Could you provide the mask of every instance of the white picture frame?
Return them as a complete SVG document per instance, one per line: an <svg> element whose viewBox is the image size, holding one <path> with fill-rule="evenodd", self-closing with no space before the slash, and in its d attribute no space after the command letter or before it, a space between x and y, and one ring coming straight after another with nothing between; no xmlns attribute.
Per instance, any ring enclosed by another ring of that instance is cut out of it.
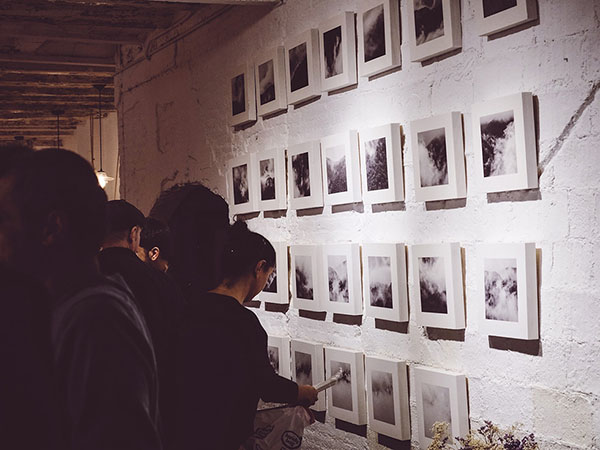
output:
<svg viewBox="0 0 600 450"><path fill-rule="evenodd" d="M360 248L359 244L330 244L322 246L322 261L321 265L322 275L321 279L322 285L322 290L326 304L326 310L335 313L350 315L362 315L363 310L362 291L361 283Z"/></svg>
<svg viewBox="0 0 600 450"><path fill-rule="evenodd" d="M255 189L257 200L257 209L261 211L286 210L287 206L287 197L285 149L270 149L257 152L254 159L255 167Z"/></svg>
<svg viewBox="0 0 600 450"><path fill-rule="evenodd" d="M420 366L414 366L413 370L416 401L417 405L417 415L416 419L418 424L420 449L427 449L431 443L433 435L430 427L436 422L444 422L449 423L449 442L453 443L456 437L465 437L469 431L469 419L466 380L465 375L452 373L447 371Z"/></svg>
<svg viewBox="0 0 600 450"><path fill-rule="evenodd" d="M258 115L262 117L270 115L287 110L288 105L287 100L285 65L285 50L283 46L276 46L278 47L264 51L256 58L255 65L256 100Z"/></svg>
<svg viewBox="0 0 600 450"><path fill-rule="evenodd" d="M357 83L356 44L355 19L355 14L352 12L344 12L323 22L319 26L319 40L321 76L321 88L323 92L328 92L344 88L353 85Z"/></svg>
<svg viewBox="0 0 600 450"><path fill-rule="evenodd" d="M461 249L459 243L445 243L443 244L423 244L411 246L411 262L413 274L413 308L415 312L418 326L452 329L465 329L465 309L464 304Z"/></svg>
<svg viewBox="0 0 600 450"><path fill-rule="evenodd" d="M299 340L291 340L291 347L292 369L292 380L300 384L306 384L314 386L325 380L324 356L323 344ZM316 403L309 408L319 412L326 411L326 391L324 390L318 393L318 398Z"/></svg>
<svg viewBox="0 0 600 450"><path fill-rule="evenodd" d="M485 244L480 246L480 274L479 281L481 330L488 335L527 340L539 339L536 250L535 243L504 243L502 244Z"/></svg>
<svg viewBox="0 0 600 450"><path fill-rule="evenodd" d="M322 255L322 250L320 246L314 245L292 245L290 248L291 261L290 266L290 272L292 295L292 306L297 309L303 310L320 312L325 311L325 305L323 301L321 273Z"/></svg>
<svg viewBox="0 0 600 450"><path fill-rule="evenodd" d="M536 0L504 0L503 5L499 2L489 2L489 0L478 0L474 2L476 29L479 36L488 36L523 24L537 19L538 15L537 4Z"/></svg>
<svg viewBox="0 0 600 450"><path fill-rule="evenodd" d="M361 201L361 187L358 142L358 133L355 129L348 132L336 134L322 138L320 142L321 146L323 199L325 205L335 205L355 203Z"/></svg>
<svg viewBox="0 0 600 450"><path fill-rule="evenodd" d="M290 146L287 151L288 171L288 182L289 204L290 208L296 210L319 207L323 207L323 192L322 179L321 156L320 146L318 141L309 142Z"/></svg>
<svg viewBox="0 0 600 450"><path fill-rule="evenodd" d="M404 201L404 181L400 124L392 123L381 126L360 130L360 151L362 190L363 203L374 204ZM386 156L381 157L382 153Z"/></svg>
<svg viewBox="0 0 600 450"><path fill-rule="evenodd" d="M239 214L244 214L257 211L256 198L256 183L252 180L256 180L255 167L255 154L249 153L230 159L227 164L227 173L226 178L229 203L229 211L232 216Z"/></svg>
<svg viewBox="0 0 600 450"><path fill-rule="evenodd" d="M364 363L364 356L362 352L357 351L345 350L329 347L325 347L325 367L327 379L335 375L341 367L346 376L329 390L327 397L327 409L330 416L356 425L365 425L367 421Z"/></svg>
<svg viewBox="0 0 600 450"><path fill-rule="evenodd" d="M256 121L257 117L256 110L256 99L254 69L253 64L249 63L238 66L234 71L233 75L230 79L230 104L229 108L230 124L233 127L244 125Z"/></svg>
<svg viewBox="0 0 600 450"><path fill-rule="evenodd" d="M285 61L286 87L288 104L295 105L306 102L321 95L321 78L319 48L319 29L310 29L287 40L285 44Z"/></svg>
<svg viewBox="0 0 600 450"><path fill-rule="evenodd" d="M401 44L399 0L362 0L357 14L358 42L358 68L360 77L368 77L388 71L401 65Z"/></svg>
<svg viewBox="0 0 600 450"><path fill-rule="evenodd" d="M274 271L272 276L268 281L266 286L258 295L258 300L270 303L285 304L289 304L289 278L288 255L288 247L286 242L271 242L275 250L276 256L276 261Z"/></svg>
<svg viewBox="0 0 600 450"><path fill-rule="evenodd" d="M396 322L407 322L409 318L406 260L406 246L402 243L371 243L362 245L363 293L366 315L373 318Z"/></svg>
<svg viewBox="0 0 600 450"><path fill-rule="evenodd" d="M376 432L395 439L407 441L411 438L407 364L404 362L369 356L365 357L365 367L367 383L367 395L368 421L370 429Z"/></svg>
<svg viewBox="0 0 600 450"><path fill-rule="evenodd" d="M460 48L462 44L460 4L460 0L433 0L431 7L421 3L418 8L415 4L421 0L408 0L408 12L410 59L414 62L424 61Z"/></svg>
<svg viewBox="0 0 600 450"><path fill-rule="evenodd" d="M465 198L467 194L461 112L452 112L418 120L412 121L410 127L415 193L416 201L431 201L461 198Z"/></svg>
<svg viewBox="0 0 600 450"><path fill-rule="evenodd" d="M267 345L267 349L269 360L276 373L285 378L291 379L290 352L290 339L287 337L274 336L268 335Z"/></svg>
<svg viewBox="0 0 600 450"><path fill-rule="evenodd" d="M476 173L484 192L501 192L515 190L534 189L538 187L538 178L533 97L529 91L515 94L478 103L473 106L472 110L474 137L474 146Z"/></svg>

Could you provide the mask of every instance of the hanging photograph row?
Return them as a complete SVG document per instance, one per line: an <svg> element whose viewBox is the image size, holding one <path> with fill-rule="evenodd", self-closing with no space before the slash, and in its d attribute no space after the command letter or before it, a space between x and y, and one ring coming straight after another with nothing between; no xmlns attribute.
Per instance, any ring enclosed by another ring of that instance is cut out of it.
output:
<svg viewBox="0 0 600 450"><path fill-rule="evenodd" d="M287 110L288 105L296 105L320 96L322 92L329 92L357 84L357 64L359 77L367 77L391 71L401 65L400 45L401 41L399 0L362 0L357 16L354 12L345 12L322 22L318 29L311 29L287 40L285 44L263 52L254 61L238 68L231 79L231 125L236 126L255 121L258 115L263 117ZM412 61L423 61L461 48L462 44L460 16L460 0L408 0L409 42ZM537 18L536 0L477 0L475 4L478 33L483 36L499 32Z"/></svg>
<svg viewBox="0 0 600 450"><path fill-rule="evenodd" d="M325 347L321 344L282 337L268 336L268 352L270 361L276 372L301 384L315 385L342 371L344 377L335 385L326 391L319 393L318 402L311 408L316 411L327 411L331 417L357 425L368 425L373 431L398 440L411 440L409 397L408 365L404 362L381 358L366 356L361 352ZM414 378L414 392L418 413L412 420L417 422L421 448L427 449L433 438L432 426L437 422L449 423L449 437L465 436L469 429L468 402L465 376L441 370L418 366L411 366Z"/></svg>
<svg viewBox="0 0 600 450"><path fill-rule="evenodd" d="M362 244L362 250L360 244L292 245L288 256L288 246L284 243L273 243L276 253L276 267L273 275L257 299L269 303L289 303L291 283L292 307L302 310L361 316L365 312L367 316L394 322L407 322L409 318L406 248L405 244ZM538 315L536 249L534 243L519 244L482 244L477 249L478 281L477 315L482 333L527 340L538 339ZM415 311L416 323L421 326L451 329L465 329L465 298L463 290L463 269L460 244L456 243L413 245L409 247L409 259L412 269L411 308Z"/></svg>
<svg viewBox="0 0 600 450"><path fill-rule="evenodd" d="M227 187L231 214L236 214L260 211L287 209L288 201L291 210L352 203L363 201L370 204L404 201L404 187L402 151L400 124L393 124L362 130L359 134L356 130L322 138L319 142L315 141L290 146L287 150L287 165L285 149L267 150L234 158L228 162ZM472 110L477 177L485 193L537 188L538 182L532 93L520 93L474 105ZM460 112L454 112L410 122L410 136L416 201L427 201L463 198L467 195L463 134Z"/></svg>

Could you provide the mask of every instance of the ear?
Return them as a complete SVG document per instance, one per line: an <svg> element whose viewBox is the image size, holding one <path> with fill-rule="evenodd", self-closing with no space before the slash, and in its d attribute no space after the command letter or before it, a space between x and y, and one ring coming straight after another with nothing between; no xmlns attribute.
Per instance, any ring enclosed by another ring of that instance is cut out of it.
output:
<svg viewBox="0 0 600 450"><path fill-rule="evenodd" d="M266 260L261 260L259 261L258 261L255 267L255 278L259 273L264 272L268 269Z"/></svg>
<svg viewBox="0 0 600 450"><path fill-rule="evenodd" d="M149 255L151 261L155 261L159 258L160 254L160 250L157 246L154 247L148 251L148 255Z"/></svg>
<svg viewBox="0 0 600 450"><path fill-rule="evenodd" d="M42 229L42 245L47 247L52 245L56 243L61 237L66 226L66 222L65 219L61 213L57 211L51 211L47 216L44 225Z"/></svg>

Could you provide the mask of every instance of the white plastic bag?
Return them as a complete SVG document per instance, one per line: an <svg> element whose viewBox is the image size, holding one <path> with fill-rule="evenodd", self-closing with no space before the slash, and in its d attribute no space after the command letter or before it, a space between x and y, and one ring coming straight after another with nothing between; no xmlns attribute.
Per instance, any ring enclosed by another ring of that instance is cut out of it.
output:
<svg viewBox="0 0 600 450"><path fill-rule="evenodd" d="M295 450L301 447L302 440L305 427L312 423L312 417L304 407L300 406L285 406L261 410L257 411L254 423L254 433L246 442L242 448L246 450Z"/></svg>

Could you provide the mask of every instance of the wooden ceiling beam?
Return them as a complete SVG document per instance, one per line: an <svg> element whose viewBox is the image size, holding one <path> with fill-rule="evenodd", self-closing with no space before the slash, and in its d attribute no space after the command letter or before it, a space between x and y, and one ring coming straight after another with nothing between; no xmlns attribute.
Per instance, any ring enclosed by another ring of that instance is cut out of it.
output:
<svg viewBox="0 0 600 450"><path fill-rule="evenodd" d="M51 74L40 71L34 71L19 73L7 72L0 69L0 83L7 86L14 85L19 85L26 86L30 85L41 86L87 86L91 87L95 84L105 84L107 88L113 85L113 78L109 75L81 72L75 75L71 74Z"/></svg>
<svg viewBox="0 0 600 450"><path fill-rule="evenodd" d="M56 120L56 116L51 112L57 105L53 103L52 107L43 107L29 106L25 107L17 105L5 105L0 111L0 119L5 118L11 118L15 119L24 118L43 118ZM63 108L64 112L60 117L88 118L90 114L97 111L97 104L91 105L77 105L73 104ZM110 108L105 105L106 109L106 112L114 111L114 108Z"/></svg>
<svg viewBox="0 0 600 450"><path fill-rule="evenodd" d="M42 86L31 84L25 85L22 83L17 84L13 83L7 83L0 81L0 95L13 94L18 94L26 96L63 96L67 95L88 96L93 96L97 97L98 91L90 85L82 85L74 86L70 85L54 86ZM105 87L102 92L102 96L110 97L114 97L114 87L111 85Z"/></svg>
<svg viewBox="0 0 600 450"><path fill-rule="evenodd" d="M71 66L81 66L99 68L114 68L116 64L113 58L82 57L76 56L54 56L31 54L18 53L14 54L0 53L0 62L15 63L38 64L64 65Z"/></svg>
<svg viewBox="0 0 600 450"><path fill-rule="evenodd" d="M37 62L38 63L16 62L5 62L0 65L0 73L29 74L56 75L79 75L96 76L113 77L115 72L115 67L93 67L82 65L56 64Z"/></svg>
<svg viewBox="0 0 600 450"><path fill-rule="evenodd" d="M0 130L0 138L4 138L4 139L16 136L33 137L39 137L43 136L48 137L56 136L57 132L56 127L54 130L50 129L46 130L32 131L23 130L11 131ZM74 129L66 129L60 128L60 134L66 136L74 134Z"/></svg>
<svg viewBox="0 0 600 450"><path fill-rule="evenodd" d="M160 3L164 3L193 4L211 4L234 5L258 6L273 5L281 3L281 0L150 0L151 2Z"/></svg>
<svg viewBox="0 0 600 450"><path fill-rule="evenodd" d="M0 95L0 109L6 109L5 105L12 103L25 105L32 104L46 104L44 103L55 104L59 108L61 103L68 104L74 103L95 104L97 105L99 100L97 90L95 94L83 95L50 95L46 94L30 95L4 93L4 89ZM114 100L114 96L110 95L110 96L103 92L100 100L103 106L106 104L112 104Z"/></svg>

